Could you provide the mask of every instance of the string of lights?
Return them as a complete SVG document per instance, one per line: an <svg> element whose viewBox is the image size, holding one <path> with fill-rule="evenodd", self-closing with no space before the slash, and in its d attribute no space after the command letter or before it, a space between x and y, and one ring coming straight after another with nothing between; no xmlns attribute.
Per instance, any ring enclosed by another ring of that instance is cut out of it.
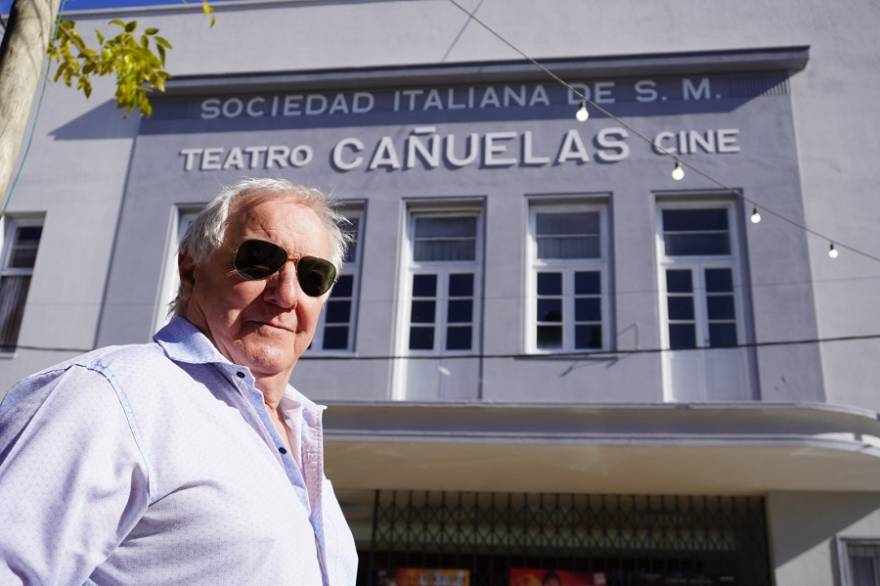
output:
<svg viewBox="0 0 880 586"><path fill-rule="evenodd" d="M732 188L692 163L684 160L661 145L656 143L649 137L599 104L588 98L586 94L571 84L540 62L529 55L493 28L455 0L447 0L492 35L581 99L581 103L574 116L580 123L590 120L590 108L594 109L619 124L627 130L649 144L663 155L675 160L671 175L674 180L681 181L685 176L685 169L690 170L720 188L735 194L754 209L750 217L751 222L757 224L762 220L760 210L829 243L828 256L833 259L838 257L840 248L874 261L880 262L880 257L830 237L771 208L746 196L739 190Z"/></svg>

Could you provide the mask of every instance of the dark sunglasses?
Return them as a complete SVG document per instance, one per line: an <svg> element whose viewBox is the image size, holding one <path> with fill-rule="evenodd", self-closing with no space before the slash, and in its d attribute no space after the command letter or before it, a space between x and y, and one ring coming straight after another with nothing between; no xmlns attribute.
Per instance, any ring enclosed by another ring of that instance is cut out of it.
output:
<svg viewBox="0 0 880 586"><path fill-rule="evenodd" d="M233 258L233 268L241 277L247 280L258 280L267 278L281 269L288 260L289 256L286 250L271 242L261 240L251 239L243 242L238 248ZM303 256L295 262L297 279L303 292L312 297L318 297L326 293L336 281L336 268L330 261L312 256Z"/></svg>

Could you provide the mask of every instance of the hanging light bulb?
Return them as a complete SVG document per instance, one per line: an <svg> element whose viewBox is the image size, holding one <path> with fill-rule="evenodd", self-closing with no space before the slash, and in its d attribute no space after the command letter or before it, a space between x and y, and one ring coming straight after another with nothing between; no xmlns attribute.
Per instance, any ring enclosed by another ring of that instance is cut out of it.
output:
<svg viewBox="0 0 880 586"><path fill-rule="evenodd" d="M832 241L829 246L828 255L830 258L834 259L838 257L839 253L839 252L835 247L834 243Z"/></svg>
<svg viewBox="0 0 880 586"><path fill-rule="evenodd" d="M674 180L679 181L683 179L685 175L684 169L680 161L676 160L675 166L673 170L671 175Z"/></svg>
<svg viewBox="0 0 880 586"><path fill-rule="evenodd" d="M580 107L576 113L576 119L581 122L587 121L589 117L589 112L587 108L586 99L583 99Z"/></svg>
<svg viewBox="0 0 880 586"><path fill-rule="evenodd" d="M758 207L754 207L752 213L750 217L750 221L755 224L759 223L760 222L762 218L757 208Z"/></svg>

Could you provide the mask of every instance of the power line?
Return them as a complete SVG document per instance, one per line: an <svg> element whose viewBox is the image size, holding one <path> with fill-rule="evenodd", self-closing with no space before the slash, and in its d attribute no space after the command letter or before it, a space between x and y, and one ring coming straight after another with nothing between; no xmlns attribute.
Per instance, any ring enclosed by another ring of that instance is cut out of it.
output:
<svg viewBox="0 0 880 586"><path fill-rule="evenodd" d="M686 167L722 189L734 193L744 201L806 232L831 243L832 247L842 248L869 259L880 262L880 257L862 250L819 232L770 208L765 205L747 197L740 191L729 186L693 164L684 160L661 145L656 143L649 137L602 106L589 99L584 93L566 81L550 69L529 55L498 32L489 25L463 6L456 0L447 0L503 43L537 67L554 80L582 99L582 101L611 119L649 144L662 154L675 160L677 164Z"/></svg>

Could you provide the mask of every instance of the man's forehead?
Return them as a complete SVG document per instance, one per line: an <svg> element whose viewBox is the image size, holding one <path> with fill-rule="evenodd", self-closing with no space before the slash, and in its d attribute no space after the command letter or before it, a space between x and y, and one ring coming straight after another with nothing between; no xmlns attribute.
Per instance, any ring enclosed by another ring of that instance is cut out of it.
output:
<svg viewBox="0 0 880 586"><path fill-rule="evenodd" d="M298 223L304 220L313 223L322 238L329 242L329 235L314 210L293 198L285 195L260 193L255 193L243 196L232 202L227 222L227 227L225 235L227 240L237 240L245 234L256 232L281 238L286 237L285 231L290 225L291 220L295 218Z"/></svg>

